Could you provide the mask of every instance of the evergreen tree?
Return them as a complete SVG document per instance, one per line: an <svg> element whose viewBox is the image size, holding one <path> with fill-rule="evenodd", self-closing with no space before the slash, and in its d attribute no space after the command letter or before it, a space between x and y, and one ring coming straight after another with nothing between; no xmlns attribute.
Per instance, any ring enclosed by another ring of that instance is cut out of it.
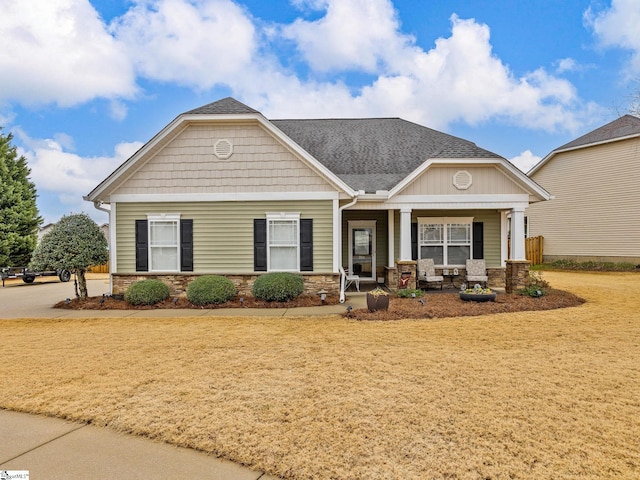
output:
<svg viewBox="0 0 640 480"><path fill-rule="evenodd" d="M0 130L0 266L24 266L28 264L32 253L37 243L37 230L42 221L36 205L36 199L37 195L34 183L29 180L30 171L24 156L18 156L16 147L11 145L12 135L4 135Z"/></svg>
<svg viewBox="0 0 640 480"><path fill-rule="evenodd" d="M83 213L64 216L53 227L50 232L44 235L33 254L31 265L32 270L55 270L66 269L76 274L76 296L82 299L86 299L87 291L85 273L89 267L105 263L108 259L108 247L106 239L99 227L88 215Z"/></svg>

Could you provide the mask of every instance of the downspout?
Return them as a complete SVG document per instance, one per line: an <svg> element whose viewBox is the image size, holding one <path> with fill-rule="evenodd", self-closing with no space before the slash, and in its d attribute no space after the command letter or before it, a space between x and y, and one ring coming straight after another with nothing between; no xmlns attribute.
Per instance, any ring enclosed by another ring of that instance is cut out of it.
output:
<svg viewBox="0 0 640 480"><path fill-rule="evenodd" d="M103 201L94 201L94 207L99 210L107 213L110 214L111 210L109 205L109 208L103 207L104 203Z"/></svg>
<svg viewBox="0 0 640 480"><path fill-rule="evenodd" d="M339 206L340 226L340 233L339 237L342 242L342 215L344 210L353 206L358 202L358 196L360 192L356 192L353 201L340 207ZM345 290L346 276L343 274L341 274L340 283L340 295L339 299L340 303L344 303L346 298L345 297ZM340 248L339 253L339 264L342 268L342 248Z"/></svg>

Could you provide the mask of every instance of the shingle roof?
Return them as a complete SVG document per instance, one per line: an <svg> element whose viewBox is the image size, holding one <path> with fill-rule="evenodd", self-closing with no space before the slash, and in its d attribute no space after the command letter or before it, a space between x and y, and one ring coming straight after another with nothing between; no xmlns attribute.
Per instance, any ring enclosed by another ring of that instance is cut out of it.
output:
<svg viewBox="0 0 640 480"><path fill-rule="evenodd" d="M354 189L369 192L391 189L428 159L433 158L503 158L498 155L478 147L472 142L421 126L399 118L371 118L366 119L282 120L271 120L272 123Z"/></svg>
<svg viewBox="0 0 640 480"><path fill-rule="evenodd" d="M184 114L234 114L261 113L238 101L231 97L227 97L220 100L186 112Z"/></svg>
<svg viewBox="0 0 640 480"><path fill-rule="evenodd" d="M463 160L478 158L503 158L496 154L478 147L474 143L398 118L366 118L362 119L305 119L269 120L278 128L346 183L354 189L369 192L380 190L390 190L428 159L439 158L459 158ZM185 114L232 114L261 113L230 97L223 99L187 112Z"/></svg>
<svg viewBox="0 0 640 480"><path fill-rule="evenodd" d="M556 149L556 151L587 145L604 142L633 135L640 135L640 118L630 115L625 115L617 119L582 136Z"/></svg>

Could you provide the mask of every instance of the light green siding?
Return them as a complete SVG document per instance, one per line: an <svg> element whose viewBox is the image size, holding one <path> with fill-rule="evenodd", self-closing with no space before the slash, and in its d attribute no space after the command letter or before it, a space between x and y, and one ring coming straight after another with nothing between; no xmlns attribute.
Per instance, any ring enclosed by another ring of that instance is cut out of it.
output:
<svg viewBox="0 0 640 480"><path fill-rule="evenodd" d="M253 219L266 218L266 212L279 212L300 213L300 218L313 218L313 244L314 272L333 272L333 260L333 202L324 200L312 201L224 202L156 203L120 203L116 204L117 273L126 273L135 272L135 220L145 220L148 214L180 214L182 219L193 219L194 273L223 273L227 274L253 272Z"/></svg>

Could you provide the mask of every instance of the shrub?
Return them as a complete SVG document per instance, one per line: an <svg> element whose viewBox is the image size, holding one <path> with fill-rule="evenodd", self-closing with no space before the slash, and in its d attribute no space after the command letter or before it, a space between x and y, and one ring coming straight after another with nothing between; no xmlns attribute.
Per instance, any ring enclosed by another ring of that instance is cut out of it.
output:
<svg viewBox="0 0 640 480"><path fill-rule="evenodd" d="M291 273L283 272L273 272L261 276L256 279L253 285L252 290L254 296L259 299L267 301L276 301L285 302L294 299L304 292L304 285L302 276Z"/></svg>
<svg viewBox="0 0 640 480"><path fill-rule="evenodd" d="M169 287L159 280L153 279L147 279L132 284L125 293L125 300L129 303L135 305L151 305L159 303L169 297L170 293Z"/></svg>
<svg viewBox="0 0 640 480"><path fill-rule="evenodd" d="M186 294L188 300L192 303L196 305L217 304L224 303L232 299L236 294L236 288L232 281L225 277L217 275L207 275L196 278L188 286Z"/></svg>
<svg viewBox="0 0 640 480"><path fill-rule="evenodd" d="M398 289L396 293L397 296L401 298L407 298L422 297L424 293L421 289L412 289L406 288L408 289Z"/></svg>
<svg viewBox="0 0 640 480"><path fill-rule="evenodd" d="M549 283L542 278L542 273L538 271L529 271L529 277L528 282L526 287L518 291L519 294L524 296L539 297L543 296L546 292L546 289L549 288Z"/></svg>

